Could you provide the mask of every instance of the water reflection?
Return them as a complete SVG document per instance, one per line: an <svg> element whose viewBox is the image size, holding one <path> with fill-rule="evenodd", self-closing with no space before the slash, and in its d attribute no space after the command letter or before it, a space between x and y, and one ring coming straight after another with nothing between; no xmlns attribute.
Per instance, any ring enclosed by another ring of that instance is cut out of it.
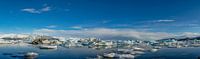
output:
<svg viewBox="0 0 200 59"><path fill-rule="evenodd" d="M14 44L16 45L6 44L8 45L4 44L6 45L0 45L1 49L0 47L1 56L0 54L0 59L85 59L87 57L95 57L97 55L98 51L96 50L84 47L79 48L75 47L77 48L72 48L58 47L58 49L41 49L37 47L39 46L33 45L28 45L30 44L24 45L20 45ZM29 56L29 57L23 55L28 52L37 52L39 55L36 57Z"/></svg>
<svg viewBox="0 0 200 59"><path fill-rule="evenodd" d="M60 46L56 49L41 49L36 45L29 45L31 44L23 45L16 45L18 44L13 45L7 44L8 45L3 44L5 45L0 45L0 53L1 51L0 59L80 59L93 58L97 58L97 57L101 58L102 57L98 55L103 55L104 52L114 52L115 49L122 48L128 49L127 47L123 46L119 47L113 46L103 46L81 47L62 47ZM200 48L196 48L198 47L194 48L162 48L157 51L153 52L143 51L145 52L144 54L135 56L135 58L134 59L167 59L197 59L200 55L200 51L198 51ZM28 52L35 52L39 54L38 56L30 56L28 57L24 55ZM129 49L133 49L134 48L129 48Z"/></svg>

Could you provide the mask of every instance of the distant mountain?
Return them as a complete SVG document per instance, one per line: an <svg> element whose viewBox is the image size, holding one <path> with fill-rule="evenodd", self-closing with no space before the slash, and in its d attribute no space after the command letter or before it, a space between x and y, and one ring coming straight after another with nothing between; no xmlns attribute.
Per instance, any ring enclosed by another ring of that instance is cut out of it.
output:
<svg viewBox="0 0 200 59"><path fill-rule="evenodd" d="M178 39L177 40L177 41L181 41L192 40L200 40L200 36L196 37L189 37Z"/></svg>
<svg viewBox="0 0 200 59"><path fill-rule="evenodd" d="M170 38L160 39L163 40L174 40L181 41L194 40L200 40L200 36L186 37L188 36L182 36L180 37ZM158 39L157 41L159 41Z"/></svg>

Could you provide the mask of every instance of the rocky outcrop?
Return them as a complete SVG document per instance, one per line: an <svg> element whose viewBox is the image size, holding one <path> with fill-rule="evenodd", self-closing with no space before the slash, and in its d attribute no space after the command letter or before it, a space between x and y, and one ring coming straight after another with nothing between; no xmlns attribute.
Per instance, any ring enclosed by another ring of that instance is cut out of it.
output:
<svg viewBox="0 0 200 59"><path fill-rule="evenodd" d="M32 44L57 44L55 45L59 44L61 44L64 43L58 40L60 39L49 37L44 37L40 36L42 37L37 38L32 41Z"/></svg>

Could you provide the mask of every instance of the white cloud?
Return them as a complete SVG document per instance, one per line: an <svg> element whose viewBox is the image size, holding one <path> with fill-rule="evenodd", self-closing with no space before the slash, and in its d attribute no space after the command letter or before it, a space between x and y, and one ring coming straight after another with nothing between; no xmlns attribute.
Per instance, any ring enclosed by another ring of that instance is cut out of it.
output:
<svg viewBox="0 0 200 59"><path fill-rule="evenodd" d="M45 7L41 9L39 10L43 12L44 12L52 10L50 9L52 8L48 6L46 7Z"/></svg>
<svg viewBox="0 0 200 59"><path fill-rule="evenodd" d="M190 37L195 37L200 36L200 33L187 32L182 32L184 33L179 33L181 34L175 36L179 37L183 37L181 38Z"/></svg>
<svg viewBox="0 0 200 59"><path fill-rule="evenodd" d="M176 20L171 20L168 19L164 20L158 20L155 22L174 22Z"/></svg>
<svg viewBox="0 0 200 59"><path fill-rule="evenodd" d="M161 32L153 32L137 31L133 29L116 29L100 28L93 28L95 29L79 30L60 30L44 29L39 29L34 31L33 33L48 35L53 35L51 36L57 35L66 36L70 36L85 37L97 37L105 39L126 39L124 40L129 39L133 39L148 40L154 40L166 38L174 36L172 34Z"/></svg>
<svg viewBox="0 0 200 59"><path fill-rule="evenodd" d="M21 11L32 13L37 13L37 14L49 11L51 10L51 7L47 6L46 7L39 9L33 8L29 8L21 9Z"/></svg>
<svg viewBox="0 0 200 59"><path fill-rule="evenodd" d="M44 29L46 28L43 29L35 30L36 32L47 33L56 33L56 32L60 33L57 31L59 31L61 30L56 31L56 30Z"/></svg>
<svg viewBox="0 0 200 59"><path fill-rule="evenodd" d="M33 8L26 8L21 10L27 12L32 13L39 13L41 12Z"/></svg>
<svg viewBox="0 0 200 59"><path fill-rule="evenodd" d="M82 29L84 27L78 26L73 26L69 28L78 29Z"/></svg>
<svg viewBox="0 0 200 59"><path fill-rule="evenodd" d="M48 25L50 26L46 26L46 28L56 28L58 26L56 25Z"/></svg>

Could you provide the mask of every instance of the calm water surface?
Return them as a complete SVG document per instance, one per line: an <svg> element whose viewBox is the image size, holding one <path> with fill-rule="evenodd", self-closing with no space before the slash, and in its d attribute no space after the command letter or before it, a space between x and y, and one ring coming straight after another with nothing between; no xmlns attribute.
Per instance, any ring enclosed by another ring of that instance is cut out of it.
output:
<svg viewBox="0 0 200 59"><path fill-rule="evenodd" d="M86 59L86 57L96 57L96 56L98 52L97 50L86 48L68 48L60 47L57 49L55 49L51 50L53 49L48 50L40 49L34 46L30 45L0 45L0 59L23 59L20 57L11 57L14 55L20 55L20 53L30 52L33 51L31 52L35 52L39 53L39 55L37 59ZM12 54L10 55L4 55L6 54Z"/></svg>
<svg viewBox="0 0 200 59"><path fill-rule="evenodd" d="M11 57L17 55L21 55L22 53L34 51L32 52L38 52L39 54L38 58L36 59L86 59L88 57L92 57L92 58L96 57L96 55L100 53L99 51L94 49L88 48L69 48L59 47L58 49L50 50L46 50L40 49L35 46L31 45L2 45L1 43L0 48L0 59L24 59L21 57ZM163 48L156 52L150 53L152 52L148 52L143 55L139 56L138 56L134 59L197 59L198 56L200 56L200 48ZM5 55L5 54L9 54L10 55Z"/></svg>
<svg viewBox="0 0 200 59"><path fill-rule="evenodd" d="M198 59L198 56L200 56L200 48L194 47L196 48L164 48L159 50L159 51L152 53L147 53L143 55L137 57L136 59Z"/></svg>

